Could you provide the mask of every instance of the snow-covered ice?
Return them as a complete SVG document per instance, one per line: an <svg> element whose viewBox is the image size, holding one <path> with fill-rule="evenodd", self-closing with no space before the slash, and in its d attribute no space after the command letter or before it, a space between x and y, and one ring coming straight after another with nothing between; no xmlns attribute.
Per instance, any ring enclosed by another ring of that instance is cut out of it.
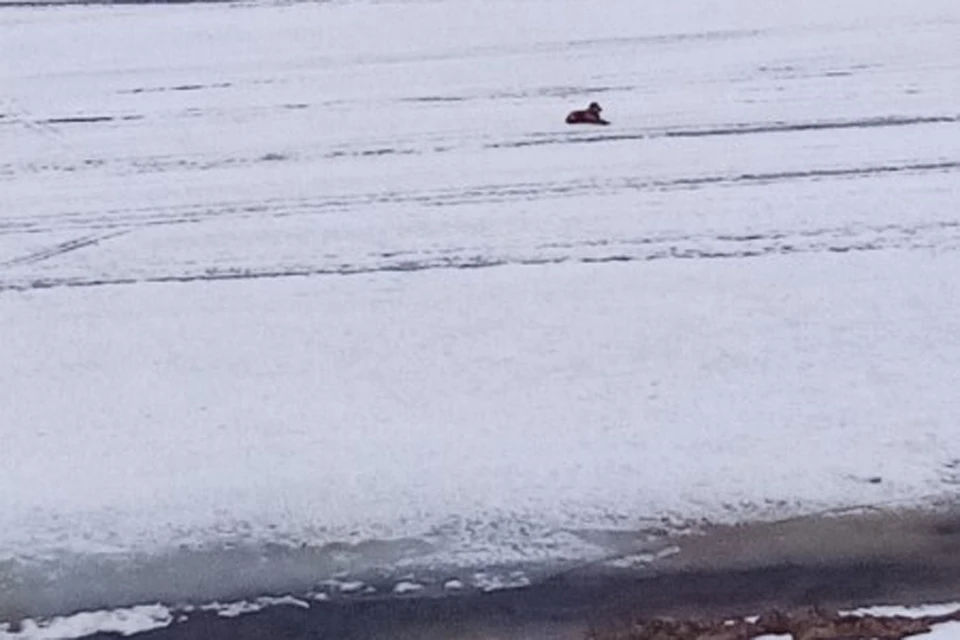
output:
<svg viewBox="0 0 960 640"><path fill-rule="evenodd" d="M118 634L125 637L168 626L173 623L173 616L169 608L159 605L142 605L120 610L82 612L67 616L61 616L39 622L29 619L22 622L18 630L11 630L8 624L0 623L0 640L69 640L83 638L99 633L109 633Z"/></svg>
<svg viewBox="0 0 960 640"><path fill-rule="evenodd" d="M960 636L960 622L953 621L934 626L930 632L922 637L926 640L957 640Z"/></svg>
<svg viewBox="0 0 960 640"><path fill-rule="evenodd" d="M929 616L942 616L955 613L960 611L960 603L940 603L916 606L884 605L865 607L844 612L842 613L853 615L892 616L900 616L912 618L917 618Z"/></svg>
<svg viewBox="0 0 960 640"><path fill-rule="evenodd" d="M415 582L405 581L401 581L396 584L392 590L395 595L403 595L417 593L423 590L424 586Z"/></svg>
<svg viewBox="0 0 960 640"><path fill-rule="evenodd" d="M231 618L259 611L267 607L290 606L305 609L309 608L309 603L291 596L261 596L252 601L241 601L225 603L216 602L202 605L199 610L215 612L220 617Z"/></svg>
<svg viewBox="0 0 960 640"><path fill-rule="evenodd" d="M954 301L960 296L958 5L951 0L777 4L691 0L664 2L553 0L351 1L334 3L14 8L0 12L0 615L50 615L103 604L133 604L180 596L201 601L305 590L333 577L346 585L387 566L404 575L434 567L446 579L483 574L498 584L524 584L537 566L609 557L602 533L786 516L858 505L925 505L954 495L960 482L960 318ZM565 127L565 111L597 99L614 126L588 130ZM626 557L654 554L639 538Z"/></svg>

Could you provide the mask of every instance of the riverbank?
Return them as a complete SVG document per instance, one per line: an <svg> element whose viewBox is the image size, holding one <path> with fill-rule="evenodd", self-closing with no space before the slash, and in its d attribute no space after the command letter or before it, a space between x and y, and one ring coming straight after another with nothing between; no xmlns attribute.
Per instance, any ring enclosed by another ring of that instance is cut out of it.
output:
<svg viewBox="0 0 960 640"><path fill-rule="evenodd" d="M960 602L960 510L946 506L937 510L858 511L839 514L821 514L776 522L705 528L701 533L673 538L677 552L642 568L623 569L604 563L578 568L529 587L441 598L377 597L340 602L322 602L293 599L249 614L228 616L212 610L176 615L177 623L136 636L156 640L287 638L335 638L346 640L507 638L537 640L579 640L589 633L621 630L637 620L668 616L693 619L728 619L774 611L798 611L814 606L826 612L880 604L907 606ZM96 638L117 637L103 633Z"/></svg>

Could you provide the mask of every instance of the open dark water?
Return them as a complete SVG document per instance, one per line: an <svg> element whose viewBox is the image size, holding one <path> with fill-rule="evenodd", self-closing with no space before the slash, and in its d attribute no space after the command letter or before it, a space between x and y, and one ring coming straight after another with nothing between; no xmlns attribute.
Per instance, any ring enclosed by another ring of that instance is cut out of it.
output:
<svg viewBox="0 0 960 640"><path fill-rule="evenodd" d="M582 637L589 628L605 628L636 616L694 613L701 615L746 615L773 606L784 607L814 605L844 607L894 602L906 604L955 600L960 593L960 566L937 567L918 559L914 563L882 560L805 566L787 565L745 570L690 572L638 579L625 576L565 576L533 587L476 595L442 598L386 599L352 602L348 604L312 603L308 609L283 605L235 618L222 618L213 613L192 614L187 621L135 637L154 640L337 639L496 638L562 639ZM97 638L116 638L111 634L100 634Z"/></svg>

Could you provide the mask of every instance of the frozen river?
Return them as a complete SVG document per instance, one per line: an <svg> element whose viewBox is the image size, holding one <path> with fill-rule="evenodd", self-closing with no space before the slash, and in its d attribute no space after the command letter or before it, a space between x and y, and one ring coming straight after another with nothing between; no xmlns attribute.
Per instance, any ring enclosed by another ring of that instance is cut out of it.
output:
<svg viewBox="0 0 960 640"><path fill-rule="evenodd" d="M953 499L960 484L960 186L960 6L954 0L787 3L603 0L345 0L313 3L0 7L0 620L151 603L198 604L284 593L314 600L375 592L411 596L524 586L585 564L649 567L677 552L667 538L709 523L767 521L854 507L934 506ZM565 114L599 101L611 127L568 128Z"/></svg>

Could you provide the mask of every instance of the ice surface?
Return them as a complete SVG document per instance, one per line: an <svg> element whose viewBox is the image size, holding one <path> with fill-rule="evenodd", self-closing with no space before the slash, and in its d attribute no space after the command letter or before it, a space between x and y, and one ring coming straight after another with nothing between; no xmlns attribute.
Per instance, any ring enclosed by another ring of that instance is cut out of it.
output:
<svg viewBox="0 0 960 640"><path fill-rule="evenodd" d="M796 3L765 9L752 2L658 2L557 0L400 2L29 8L0 9L0 591L0 617L181 598L204 601L306 590L326 579L362 582L385 566L406 574L512 586L529 580L538 566L653 553L646 531L683 528L691 522L772 518L843 507L929 504L957 492L960 450L957 428L960 349L958 171L957 5L953 0ZM568 129L562 116L596 98L614 125L602 130ZM636 540L611 549L602 532L637 531Z"/></svg>

